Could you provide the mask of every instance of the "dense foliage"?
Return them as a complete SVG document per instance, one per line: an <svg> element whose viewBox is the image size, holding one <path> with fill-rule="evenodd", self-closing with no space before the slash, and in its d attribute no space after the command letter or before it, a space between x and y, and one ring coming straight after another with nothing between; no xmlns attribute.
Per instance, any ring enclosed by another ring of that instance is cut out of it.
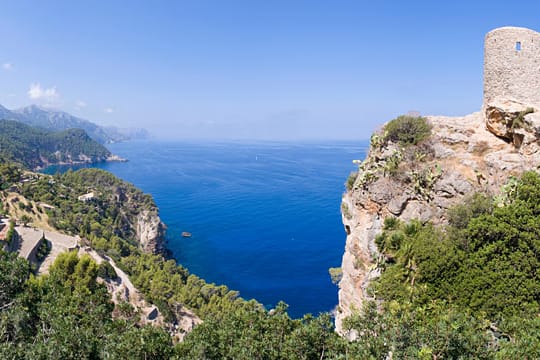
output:
<svg viewBox="0 0 540 360"><path fill-rule="evenodd" d="M97 169L82 169L76 172L70 171L63 174L58 174L53 177L43 176L22 186L21 192L23 196L36 202L43 202L53 207L46 209L50 223L53 227L88 239L96 249L109 250L127 255L136 244L136 218L143 210L158 212L151 196L143 193L133 185L119 179L110 173ZM94 197L86 201L79 200L79 197L92 192Z"/></svg>
<svg viewBox="0 0 540 360"><path fill-rule="evenodd" d="M384 141L390 141L404 145L415 145L429 137L431 133L431 126L425 117L417 117L405 115L401 115L387 123L384 128L385 132Z"/></svg>
<svg viewBox="0 0 540 360"><path fill-rule="evenodd" d="M21 172L20 168L8 162L4 162L0 157L0 190L5 190L11 185L19 181L21 176Z"/></svg>
<svg viewBox="0 0 540 360"><path fill-rule="evenodd" d="M491 206L490 201L482 196L476 196L450 212L450 225L445 229L436 229L432 225L415 222L403 224L394 219L385 221L385 230L376 240L379 247L386 255L383 265L385 271L373 289L375 294L387 300L407 300L419 305L425 304L434 299L446 299L461 307L486 314L491 319L512 315L529 316L540 313L540 237L540 179L537 173L531 172L524 174L511 190L512 194L502 206Z"/></svg>
<svg viewBox="0 0 540 360"><path fill-rule="evenodd" d="M392 302L385 311L378 310L374 302L367 303L361 315L352 316L345 321L344 327L359 335L355 342L349 343L349 353L354 354L354 359L385 359L389 353L396 359L493 359L497 353L492 335L488 331L488 323L444 302L435 301L423 306L414 306L407 304Z"/></svg>
<svg viewBox="0 0 540 360"><path fill-rule="evenodd" d="M392 312L392 307L408 307L417 312L437 304L445 304L449 311L475 316L470 321L474 322L485 319L484 332L489 332L495 340L491 345L497 351L495 355L508 354L527 354L532 358L540 357L540 332L538 332L540 307L540 176L535 172L527 172L517 181L512 179L500 195L490 198L480 195L473 196L464 203L449 211L450 224L445 228L438 228L415 221L405 224L393 218L386 218L383 233L377 237L376 242L383 255L379 260L379 265L384 271L371 288L372 295L384 301L385 313ZM518 325L521 321L527 324L531 332Z"/></svg>
<svg viewBox="0 0 540 360"><path fill-rule="evenodd" d="M302 320L293 320L286 314L286 304L280 303L270 314L255 306L251 309L233 310L226 314L224 318L218 321L211 319L196 328L178 348L180 357L184 359L241 359L246 360L257 359L336 359L344 356L347 345L346 341L334 334L331 318L326 313L316 318L307 314Z"/></svg>
<svg viewBox="0 0 540 360"><path fill-rule="evenodd" d="M6 160L18 163L26 167L31 169L50 164L73 161L80 161L79 156L86 156L92 161L97 161L104 160L112 154L102 145L91 139L84 130L77 129L73 129L57 132L52 132L39 128L35 128L16 121L6 120L0 120L0 156Z"/></svg>
<svg viewBox="0 0 540 360"><path fill-rule="evenodd" d="M105 287L96 281L98 266L88 257L78 258L76 253L65 253L60 256L50 270L50 275L35 278L31 276L28 263L0 250L0 266L3 285L0 300L0 339L0 357L4 359L140 359L148 358L157 359L169 359L173 352L172 343L168 334L158 328L148 327L138 327L126 321L113 321L111 315L113 307Z"/></svg>

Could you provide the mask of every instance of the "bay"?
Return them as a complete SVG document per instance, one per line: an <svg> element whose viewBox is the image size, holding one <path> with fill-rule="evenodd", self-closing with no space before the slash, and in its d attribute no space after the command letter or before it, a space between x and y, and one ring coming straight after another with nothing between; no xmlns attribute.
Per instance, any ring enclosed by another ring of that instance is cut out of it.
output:
<svg viewBox="0 0 540 360"><path fill-rule="evenodd" d="M340 211L340 203L348 173L356 169L351 160L364 158L368 142L225 142L135 141L109 145L111 152L130 160L125 163L104 163L92 165L109 171L153 196L160 210L160 216L167 225L167 245L177 262L207 281L225 285L240 292L243 298L255 298L270 309L281 299L290 305L289 312L293 317L333 310L337 303L337 287L331 283L327 268L340 266L345 240ZM50 167L47 172L65 171L68 167ZM191 237L181 237L184 231L192 233Z"/></svg>

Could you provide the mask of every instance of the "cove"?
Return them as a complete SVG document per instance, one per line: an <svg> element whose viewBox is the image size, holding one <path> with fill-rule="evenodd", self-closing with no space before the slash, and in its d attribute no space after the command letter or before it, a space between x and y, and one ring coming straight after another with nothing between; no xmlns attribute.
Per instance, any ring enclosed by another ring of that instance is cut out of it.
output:
<svg viewBox="0 0 540 360"><path fill-rule="evenodd" d="M130 160L126 163L103 163L92 165L109 171L153 196L160 210L160 216L167 226L167 245L177 262L207 281L226 285L247 299L255 298L269 309L282 299L289 305L289 312L293 317L333 310L337 303L337 287L331 283L327 268L340 266L345 240L340 211L340 201L348 174L356 169L351 160L364 158L368 142L254 142L136 141L109 145L110 151ZM49 167L46 172L66 171L68 167ZM190 232L192 237L183 237L181 232Z"/></svg>

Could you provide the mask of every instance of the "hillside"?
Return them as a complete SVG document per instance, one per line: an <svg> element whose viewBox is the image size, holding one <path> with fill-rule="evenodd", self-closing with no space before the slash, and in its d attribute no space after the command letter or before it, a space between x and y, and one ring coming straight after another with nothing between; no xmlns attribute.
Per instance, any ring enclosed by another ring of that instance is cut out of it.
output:
<svg viewBox="0 0 540 360"><path fill-rule="evenodd" d="M134 139L141 139L148 138L148 132L144 129L124 129L112 126L104 127L62 111L58 111L33 105L14 110L9 110L0 105L0 119L15 120L24 123L33 127L39 127L51 131L60 131L72 129L82 129L93 139L102 144L124 141Z"/></svg>
<svg viewBox="0 0 540 360"><path fill-rule="evenodd" d="M54 164L86 163L104 161L112 158L112 154L102 145L93 140L82 129L73 129L56 132L52 132L41 129L28 126L17 121L4 120L0 120L0 156L9 161L16 162L30 169L42 168Z"/></svg>

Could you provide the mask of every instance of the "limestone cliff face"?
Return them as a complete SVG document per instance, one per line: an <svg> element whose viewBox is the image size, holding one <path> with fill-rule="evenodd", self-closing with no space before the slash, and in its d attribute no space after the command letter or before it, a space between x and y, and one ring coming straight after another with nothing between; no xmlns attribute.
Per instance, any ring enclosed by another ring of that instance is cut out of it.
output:
<svg viewBox="0 0 540 360"><path fill-rule="evenodd" d="M124 182L118 184L113 186L109 190L108 200L121 210L124 215L121 222L117 224L119 231L118 235L127 238L133 238L138 242L140 249L147 253L158 254L166 254L165 239L165 233L166 227L159 217L159 211L154 201L148 195L144 195L141 191Z"/></svg>
<svg viewBox="0 0 540 360"><path fill-rule="evenodd" d="M135 228L136 226L136 236L142 250L148 253L159 254L165 253L165 242L164 238L165 232L165 226L159 217L157 211L149 210L144 210L137 214Z"/></svg>
<svg viewBox="0 0 540 360"><path fill-rule="evenodd" d="M515 103L486 108L484 114L479 112L463 117L451 117L433 116L427 118L432 126L432 136L421 145L404 148L392 143L379 142L380 137L374 135L368 155L361 165L352 189L344 194L342 202L342 215L347 235L342 264L343 276L339 284L339 304L336 315L336 328L339 333L347 335L342 326L343 319L361 308L363 303L368 297L366 290L370 280L378 276L377 260L379 256L374 239L380 233L385 216L394 216L404 221L413 219L430 220L436 224L446 223L445 211L466 196L479 191L493 193L499 190L511 176L517 176L526 170L537 169L540 165L539 136L540 132L539 109L529 109L528 105Z"/></svg>

